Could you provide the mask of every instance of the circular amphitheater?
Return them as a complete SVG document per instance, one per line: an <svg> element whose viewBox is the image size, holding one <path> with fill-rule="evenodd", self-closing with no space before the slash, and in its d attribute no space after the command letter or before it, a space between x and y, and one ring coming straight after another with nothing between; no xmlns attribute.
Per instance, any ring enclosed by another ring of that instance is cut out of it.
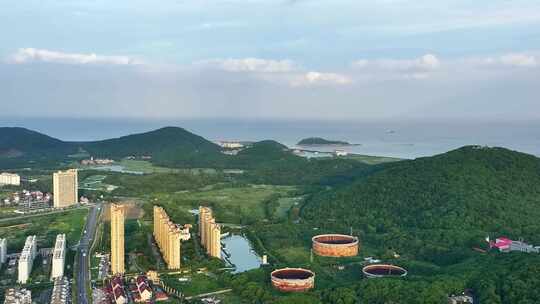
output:
<svg viewBox="0 0 540 304"><path fill-rule="evenodd" d="M398 266L386 264L374 264L366 266L362 269L363 274L368 278L372 278L393 277L404 277L407 275L407 271L403 268Z"/></svg>
<svg viewBox="0 0 540 304"><path fill-rule="evenodd" d="M273 286L278 290L284 292L304 292L314 288L315 282L315 273L309 270L300 268L285 268L276 270L271 273L271 281Z"/></svg>
<svg viewBox="0 0 540 304"><path fill-rule="evenodd" d="M329 257L346 257L357 256L359 249L359 239L356 237L348 235L336 234L326 234L322 235L317 235L312 238L312 248L314 253L320 256Z"/></svg>

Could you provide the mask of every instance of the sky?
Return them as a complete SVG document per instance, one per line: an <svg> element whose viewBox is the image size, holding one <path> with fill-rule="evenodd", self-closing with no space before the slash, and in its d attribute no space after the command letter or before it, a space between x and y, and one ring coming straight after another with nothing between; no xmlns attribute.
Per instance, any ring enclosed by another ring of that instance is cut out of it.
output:
<svg viewBox="0 0 540 304"><path fill-rule="evenodd" d="M28 117L227 118L266 118L356 120L403 119L536 120L540 118L540 1L518 0L469 1L463 0L192 0L55 0L6 0L0 2L0 116Z"/></svg>

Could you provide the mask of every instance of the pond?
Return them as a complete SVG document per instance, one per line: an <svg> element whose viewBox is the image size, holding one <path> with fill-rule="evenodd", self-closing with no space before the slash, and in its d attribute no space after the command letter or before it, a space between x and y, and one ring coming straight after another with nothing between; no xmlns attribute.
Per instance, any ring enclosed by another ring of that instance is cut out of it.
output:
<svg viewBox="0 0 540 304"><path fill-rule="evenodd" d="M224 245L223 251L224 250L226 254L222 257L227 261L236 266L234 273L238 273L257 268L261 265L261 259L252 248L252 247L248 239L241 235L233 234L225 237L221 240Z"/></svg>

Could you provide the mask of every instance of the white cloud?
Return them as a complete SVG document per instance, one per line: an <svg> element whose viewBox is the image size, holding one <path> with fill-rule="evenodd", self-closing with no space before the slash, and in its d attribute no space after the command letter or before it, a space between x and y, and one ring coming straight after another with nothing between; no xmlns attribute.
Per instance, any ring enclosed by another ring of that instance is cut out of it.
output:
<svg viewBox="0 0 540 304"><path fill-rule="evenodd" d="M295 66L293 62L289 60L269 60L257 58L243 58L241 59L216 59L204 61L197 63L204 65L220 69L231 72L249 72L272 73L281 73L295 71Z"/></svg>
<svg viewBox="0 0 540 304"><path fill-rule="evenodd" d="M347 85L352 83L352 80L348 77L344 75L333 73L323 73L319 72L311 71L293 79L290 83L293 86L303 86L326 85Z"/></svg>
<svg viewBox="0 0 540 304"><path fill-rule="evenodd" d="M417 58L407 59L377 59L373 60L361 59L352 63L353 67L360 70L367 70L371 72L384 74L392 78L425 79L429 77L431 72L438 70L441 66L441 60L435 55L429 53Z"/></svg>
<svg viewBox="0 0 540 304"><path fill-rule="evenodd" d="M535 56L526 54L518 53L513 54L508 54L502 55L498 57L489 57L478 60L473 60L473 62L483 66L498 66L515 67L528 68L537 67L539 63L539 59Z"/></svg>
<svg viewBox="0 0 540 304"><path fill-rule="evenodd" d="M9 61L18 64L36 62L45 62L69 64L94 64L117 65L128 65L139 64L142 63L128 56L111 56L97 55L93 53L88 54L78 53L68 53L43 49L27 48L21 48L11 56Z"/></svg>
<svg viewBox="0 0 540 304"><path fill-rule="evenodd" d="M371 61L371 60L362 59L354 62L352 66L359 68L370 68L382 69L392 71L418 72L421 71L430 71L438 69L441 65L441 63L437 56L430 54L426 54L418 58L408 59L380 59Z"/></svg>

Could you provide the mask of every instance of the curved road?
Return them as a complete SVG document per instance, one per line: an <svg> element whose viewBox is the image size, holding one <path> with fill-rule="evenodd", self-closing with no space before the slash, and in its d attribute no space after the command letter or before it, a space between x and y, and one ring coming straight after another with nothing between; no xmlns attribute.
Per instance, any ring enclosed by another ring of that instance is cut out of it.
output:
<svg viewBox="0 0 540 304"><path fill-rule="evenodd" d="M90 283L90 276L89 271L90 267L89 262L89 251L95 236L99 213L102 206L92 206L89 211L85 227L78 247L77 258L77 269L73 270L77 272L77 304L88 304L88 299L87 288Z"/></svg>

